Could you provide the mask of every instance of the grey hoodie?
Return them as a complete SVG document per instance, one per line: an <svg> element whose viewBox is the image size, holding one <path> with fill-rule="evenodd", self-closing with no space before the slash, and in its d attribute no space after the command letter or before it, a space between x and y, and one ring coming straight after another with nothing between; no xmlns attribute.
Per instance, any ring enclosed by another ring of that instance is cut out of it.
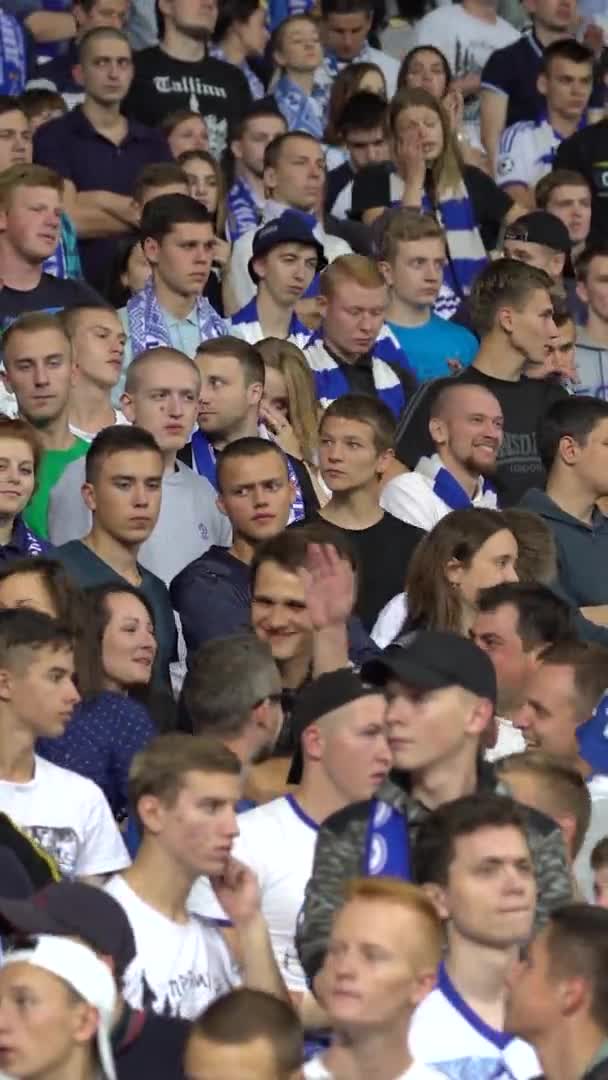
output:
<svg viewBox="0 0 608 1080"><path fill-rule="evenodd" d="M608 350L598 345L593 343L585 327L581 327L577 329L576 364L580 381L574 389L576 394L584 394L608 400Z"/></svg>
<svg viewBox="0 0 608 1080"><path fill-rule="evenodd" d="M576 607L581 607L608 603L608 519L598 511L594 517L592 525L588 525L564 511L542 490L533 487L522 499L521 506L540 515L551 529L557 546L559 585Z"/></svg>

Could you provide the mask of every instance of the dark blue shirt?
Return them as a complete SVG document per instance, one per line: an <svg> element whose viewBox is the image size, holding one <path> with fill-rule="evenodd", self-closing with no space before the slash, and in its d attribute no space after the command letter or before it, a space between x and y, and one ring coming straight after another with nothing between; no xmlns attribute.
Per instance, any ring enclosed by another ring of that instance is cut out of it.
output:
<svg viewBox="0 0 608 1080"><path fill-rule="evenodd" d="M8 562L18 558L29 557L35 557L41 555L51 555L54 549L49 542L39 537L27 527L21 516L17 516L14 522L11 538L7 544L0 546L0 564Z"/></svg>
<svg viewBox="0 0 608 1080"><path fill-rule="evenodd" d="M171 161L172 157L164 133L129 119L127 133L121 144L117 145L95 130L79 106L70 112L42 126L34 137L34 161L55 170L73 183L77 191L102 190L131 197L135 181L144 166L157 162ZM114 255L117 241L116 237L81 239L79 244L85 277L93 284L103 285L108 266Z"/></svg>
<svg viewBox="0 0 608 1080"><path fill-rule="evenodd" d="M124 816L128 806L127 785L129 770L133 756L147 745L157 732L147 710L141 703L126 695L110 691L105 691L91 699L83 702L77 706L64 734L58 738L45 738L38 740L36 749L41 756L57 765L71 770L92 779L103 791L116 818Z"/></svg>

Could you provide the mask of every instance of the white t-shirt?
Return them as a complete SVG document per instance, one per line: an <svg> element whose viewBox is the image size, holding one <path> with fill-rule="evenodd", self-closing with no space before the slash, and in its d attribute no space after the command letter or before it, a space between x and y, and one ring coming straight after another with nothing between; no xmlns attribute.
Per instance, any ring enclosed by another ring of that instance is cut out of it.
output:
<svg viewBox="0 0 608 1080"><path fill-rule="evenodd" d="M34 776L32 780L22 783L0 780L0 811L5 813L24 831L41 845L56 861L62 874L69 878L113 873L128 866L130 859L104 794L94 781L35 756Z"/></svg>
<svg viewBox="0 0 608 1080"><path fill-rule="evenodd" d="M443 466L438 454L420 459L414 471L400 474L388 482L383 489L380 498L381 507L403 521L426 531L432 530L437 523L453 509L433 488L437 470ZM496 493L492 488L484 486L481 476L471 502L473 507L497 509Z"/></svg>
<svg viewBox="0 0 608 1080"><path fill-rule="evenodd" d="M126 1000L134 1008L150 1007L158 1014L192 1020L201 1014L210 1003L239 983L238 972L219 930L212 924L194 915L186 924L176 923L157 911L139 897L119 874L104 887L121 905L127 914L135 935L137 954L126 972L123 989Z"/></svg>
<svg viewBox="0 0 608 1080"><path fill-rule="evenodd" d="M370 636L379 649L385 649L398 637L403 628L408 613L407 598L406 593L399 593L386 603L380 612L372 629Z"/></svg>
<svg viewBox="0 0 608 1080"><path fill-rule="evenodd" d="M513 184L520 184L533 189L538 181L551 170L556 151L562 140L553 128L547 118L537 121L524 121L513 124L502 133L499 145L496 170L496 183L502 187Z"/></svg>
<svg viewBox="0 0 608 1080"><path fill-rule="evenodd" d="M447 8L442 6L431 11L418 22L413 35L412 46L433 45L445 55L455 79L471 73L480 75L491 53L510 44L519 39L520 35L507 21L498 16L494 23L483 20L468 13L460 3L454 3ZM466 134L475 141L479 139L479 97L475 95L465 101L464 119Z"/></svg>
<svg viewBox="0 0 608 1080"><path fill-rule="evenodd" d="M233 845L232 855L253 870L257 877L261 895L261 910L267 924L275 957L289 991L306 991L306 978L298 957L294 942L297 919L303 904L305 889L312 872L318 826L300 808L293 796L287 795L240 814L238 820L240 832ZM225 921L226 917L207 879L201 877L193 888L188 903L188 909L210 919Z"/></svg>
<svg viewBox="0 0 608 1080"><path fill-rule="evenodd" d="M417 1061L413 1061L409 1068L400 1074L395 1080L445 1080L438 1071L423 1064ZM317 1055L305 1064L303 1069L303 1073L305 1080L332 1080L333 1075L325 1066L320 1055Z"/></svg>
<svg viewBox="0 0 608 1080"><path fill-rule="evenodd" d="M608 834L608 776L601 774L595 774L587 782L587 786L591 799L591 813L589 825L580 851L574 863L574 872L576 880L586 900L590 903L594 903L593 888L593 873L590 863L591 852L598 841Z"/></svg>
<svg viewBox="0 0 608 1080"><path fill-rule="evenodd" d="M489 1027L463 1000L441 964L438 979L438 985L415 1010L410 1027L409 1040L410 1051L417 1060L433 1066L452 1080L462 1080L469 1077L473 1080L529 1080L542 1074L542 1069L533 1049L527 1042Z"/></svg>

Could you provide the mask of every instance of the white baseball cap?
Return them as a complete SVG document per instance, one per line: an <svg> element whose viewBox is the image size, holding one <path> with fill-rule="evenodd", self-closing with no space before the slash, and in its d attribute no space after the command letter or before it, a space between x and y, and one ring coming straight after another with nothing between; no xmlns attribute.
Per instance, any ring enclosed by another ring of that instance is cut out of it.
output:
<svg viewBox="0 0 608 1080"><path fill-rule="evenodd" d="M104 1077L108 1080L117 1080L111 1044L111 1032L117 993L114 979L110 970L88 946L63 937L48 935L40 935L34 938L34 946L6 952L3 958L4 966L13 963L27 963L45 970L64 980L73 990L98 1011L97 1046Z"/></svg>

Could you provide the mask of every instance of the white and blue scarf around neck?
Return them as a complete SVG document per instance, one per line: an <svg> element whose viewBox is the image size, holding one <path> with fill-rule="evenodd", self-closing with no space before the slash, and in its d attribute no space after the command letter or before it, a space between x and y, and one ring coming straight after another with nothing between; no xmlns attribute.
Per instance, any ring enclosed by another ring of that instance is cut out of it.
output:
<svg viewBox="0 0 608 1080"><path fill-rule="evenodd" d="M229 319L232 334L254 345L267 336L262 328L257 307L257 296L250 301ZM304 349L311 335L311 330L300 321L294 311L291 318L286 340L294 344L300 349Z"/></svg>
<svg viewBox="0 0 608 1080"><path fill-rule="evenodd" d="M126 306L129 334L133 359L145 350L162 346L173 347L163 311L158 301L152 279L142 289L131 297ZM196 317L201 341L229 334L230 330L227 322L222 319L204 296L198 296L195 305Z"/></svg>
<svg viewBox="0 0 608 1080"><path fill-rule="evenodd" d="M17 18L6 12L0 10L0 92L10 96L21 94L25 87L27 76L27 58L24 32Z"/></svg>
<svg viewBox="0 0 608 1080"><path fill-rule="evenodd" d="M466 491L443 464L438 454L421 458L416 467L415 472L421 475L429 482L434 494L444 502L451 510L466 509L475 506L482 506L489 509L497 509L497 498L495 488L489 479L480 476L478 482L477 493L472 500Z"/></svg>
<svg viewBox="0 0 608 1080"><path fill-rule="evenodd" d="M272 89L272 93L282 114L286 121L289 131L303 131L317 139L322 140L325 126L325 116L329 93L328 88L325 84L325 79L319 82L315 81L309 96L285 74L283 74Z"/></svg>
<svg viewBox="0 0 608 1080"><path fill-rule="evenodd" d="M407 403L402 383L391 364L396 364L410 371L407 360L391 330L385 322L371 351L370 359L375 390L377 395L391 410L398 419ZM304 354L314 378L316 396L323 408L338 398L351 392L349 381L345 372L324 345L322 329L312 334L304 350Z"/></svg>
<svg viewBox="0 0 608 1080"><path fill-rule="evenodd" d="M216 454L206 435L197 428L192 437L191 443L193 462L198 474L205 477L217 492L217 469ZM295 497L291 507L288 524L304 520L305 516L305 508L303 495L292 461L286 456L288 475L295 492ZM258 436L273 442L270 432L263 424L258 423Z"/></svg>

